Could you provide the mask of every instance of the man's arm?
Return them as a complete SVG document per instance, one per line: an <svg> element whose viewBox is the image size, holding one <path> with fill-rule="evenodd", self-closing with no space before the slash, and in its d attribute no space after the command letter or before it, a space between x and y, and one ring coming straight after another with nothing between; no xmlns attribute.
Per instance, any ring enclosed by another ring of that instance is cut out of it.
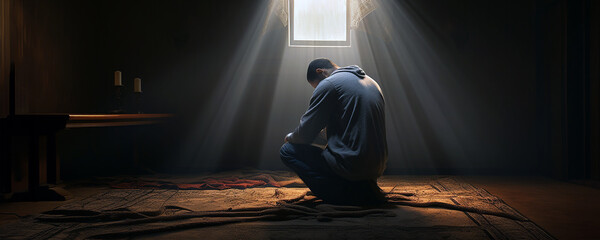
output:
<svg viewBox="0 0 600 240"><path fill-rule="evenodd" d="M337 94L333 85L328 81L323 80L316 88L311 98L309 107L305 114L301 118L299 126L291 133L287 135L285 139L291 143L306 144L311 144L322 129L326 127L328 121L334 111L337 100Z"/></svg>

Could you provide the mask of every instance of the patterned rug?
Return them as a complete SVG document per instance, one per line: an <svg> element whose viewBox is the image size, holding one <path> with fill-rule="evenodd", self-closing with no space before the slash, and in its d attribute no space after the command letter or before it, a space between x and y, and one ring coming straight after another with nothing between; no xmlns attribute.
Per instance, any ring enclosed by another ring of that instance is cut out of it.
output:
<svg viewBox="0 0 600 240"><path fill-rule="evenodd" d="M0 226L0 239L94 239L117 238L159 239L172 238L239 239L400 239L554 239L549 234L498 198L455 177L433 176L384 176L378 181L381 188L388 193L389 203L381 206L357 207L328 205L311 195L306 187L269 187L215 190L145 189L114 189L72 202L36 216L25 217L18 221Z"/></svg>

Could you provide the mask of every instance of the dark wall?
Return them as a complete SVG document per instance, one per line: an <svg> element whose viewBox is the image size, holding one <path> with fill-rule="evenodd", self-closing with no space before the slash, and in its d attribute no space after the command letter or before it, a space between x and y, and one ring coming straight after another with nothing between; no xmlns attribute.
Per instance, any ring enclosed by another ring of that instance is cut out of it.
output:
<svg viewBox="0 0 600 240"><path fill-rule="evenodd" d="M0 117L7 114L7 66L11 60L16 63L17 85L16 113L20 114L58 112L81 113L105 113L111 109L112 79L114 70L122 70L127 93L131 91L134 77L141 77L144 94L144 112L168 112L178 116L156 132L162 144L148 143L154 154L153 166L161 170L190 171L179 151L189 133L199 119L213 116L200 116L223 75L231 69L230 63L258 7L265 6L264 1L144 1L4 0L1 6L2 20L0 90ZM564 169L569 167L583 173L570 176L575 178L599 176L598 146L598 3L594 1L483 1L397 1L409 8L427 26L427 37L436 41L433 49L461 75L456 80L473 100L461 106L466 113L464 125L476 128L483 140L458 139L476 154L469 156L474 162L474 173L538 173L569 177ZM260 161L259 143L251 141L266 131L266 117L260 117L250 107L239 112L232 128L238 134L225 144L229 147L237 146L238 139L243 139L243 146L224 155L223 167L256 167ZM62 139L66 146L79 146L82 150L67 152L63 158L64 165L74 161L99 161L103 158L116 157L120 151L110 147L114 153L107 156L93 155L95 144L73 144L82 136L99 132L67 132ZM255 96L243 96L254 105L269 105L275 82L259 80L277 78L277 73L266 71L256 75L250 83L262 98L252 101ZM261 46L265 53L259 59L269 68L279 68L280 51L285 44L285 29L269 31L272 48ZM443 148L432 127L424 135L433 154ZM588 69L580 69L579 75L568 75L567 69L575 68L580 63L587 64ZM439 164L451 173L452 163L439 154ZM576 154L564 149L582 144L586 147ZM566 130L579 132L580 138L566 138ZM447 88L449 94L460 95L454 88ZM380 76L390 75L383 69L378 69ZM584 122L581 129L572 119ZM580 47L576 41L582 40L588 44ZM174 161L180 163L176 168L169 168ZM389 172L402 172L402 166ZM565 94L565 86L573 91Z"/></svg>
<svg viewBox="0 0 600 240"><path fill-rule="evenodd" d="M191 95L203 96L210 92L212 84L209 80L220 74L231 53L231 46L235 46L243 32L244 20L254 11L252 2L219 3L215 1L40 1L31 0L22 1L2 1L10 7L11 21L7 23L10 28L10 51L3 52L3 56L10 56L17 66L17 113L71 112L88 113L103 113L110 109L108 98L112 91L113 71L121 70L127 91L132 91L133 77L142 77L149 112L174 111L189 112L182 103Z"/></svg>
<svg viewBox="0 0 600 240"><path fill-rule="evenodd" d="M522 174L536 172L534 136L535 101L534 40L532 16L534 6L531 1L397 1L402 15L408 15L396 23L393 28L407 29L389 39L384 39L377 43L384 46L374 50L376 67L381 74L380 79L385 94L387 91L388 112L399 115L387 125L396 123L396 131L389 135L388 140L394 141L390 147L392 152L405 152L399 161L388 164L393 170L421 166L411 172L479 174L500 173ZM389 59L380 59L389 49L398 48L399 42L409 46ZM377 21L375 14L367 17L366 22ZM386 64L393 61L394 73ZM379 29L371 32L385 32L385 25ZM404 150L397 149L402 145L408 145ZM413 115L415 124L409 120ZM374 23L368 27L378 27ZM397 89L403 89L399 95ZM393 85L394 81L402 84Z"/></svg>
<svg viewBox="0 0 600 240"><path fill-rule="evenodd" d="M589 27L590 31L589 36L590 47L589 51L590 63L590 93L590 113L589 115L591 124L590 129L590 139L591 151L589 156L590 158L590 174L592 179L600 180L600 146L600 118L600 3L597 1L591 1L590 6L590 23Z"/></svg>
<svg viewBox="0 0 600 240"><path fill-rule="evenodd" d="M541 170L550 175L565 179L599 179L599 171L598 167L600 160L598 153L600 143L598 138L600 121L598 114L600 110L598 97L600 93L598 72L600 68L598 60L600 42L597 35L600 31L598 17L600 10L598 1L536 1L535 23L536 29L536 89L537 111L538 159Z"/></svg>

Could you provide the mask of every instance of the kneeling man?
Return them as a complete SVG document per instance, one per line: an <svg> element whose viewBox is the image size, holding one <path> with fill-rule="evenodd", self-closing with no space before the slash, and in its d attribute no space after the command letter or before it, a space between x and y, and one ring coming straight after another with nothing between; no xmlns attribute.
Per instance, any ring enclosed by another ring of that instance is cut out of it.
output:
<svg viewBox="0 0 600 240"><path fill-rule="evenodd" d="M328 59L314 59L308 66L307 77L308 83L315 89L311 98L309 108L301 118L299 126L285 137L285 142L280 151L282 161L289 167L294 170L315 195L328 203L350 205L370 205L384 202L384 197L375 180L383 174L387 159L387 147L385 127L384 100L379 84L368 76L357 66L339 67ZM327 144L324 149L312 145L320 133L326 133Z"/></svg>

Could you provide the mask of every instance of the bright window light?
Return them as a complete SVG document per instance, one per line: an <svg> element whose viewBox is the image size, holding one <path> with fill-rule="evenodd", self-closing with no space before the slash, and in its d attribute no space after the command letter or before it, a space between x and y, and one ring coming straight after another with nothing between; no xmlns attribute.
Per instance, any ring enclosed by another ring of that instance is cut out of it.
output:
<svg viewBox="0 0 600 240"><path fill-rule="evenodd" d="M350 46L349 27L349 15L348 0L289 0L290 26L289 30L290 46L307 46L311 47L334 46Z"/></svg>

